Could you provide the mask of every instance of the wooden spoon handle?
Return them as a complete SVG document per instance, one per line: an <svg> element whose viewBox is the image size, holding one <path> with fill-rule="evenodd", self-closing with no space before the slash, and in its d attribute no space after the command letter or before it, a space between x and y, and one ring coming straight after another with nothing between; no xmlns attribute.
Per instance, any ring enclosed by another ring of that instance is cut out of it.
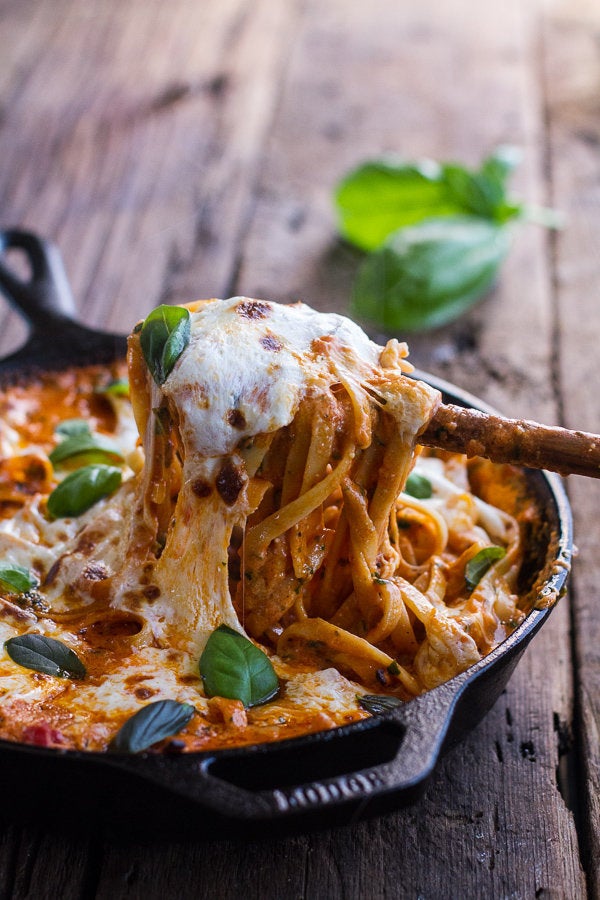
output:
<svg viewBox="0 0 600 900"><path fill-rule="evenodd" d="M574 474L600 478L600 436L580 431L572 431L559 427L541 425L531 421L508 419L471 409L449 404L441 404L426 429L418 438L418 442L424 446L464 453L468 456L481 456L500 463L509 463L554 471L563 475Z"/></svg>

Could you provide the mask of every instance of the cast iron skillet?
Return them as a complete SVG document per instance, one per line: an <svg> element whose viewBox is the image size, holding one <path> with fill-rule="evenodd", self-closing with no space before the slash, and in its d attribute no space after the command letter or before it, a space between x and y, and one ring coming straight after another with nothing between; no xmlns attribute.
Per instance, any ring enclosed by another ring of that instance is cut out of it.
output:
<svg viewBox="0 0 600 900"><path fill-rule="evenodd" d="M154 832L161 823L169 828L213 836L280 834L355 821L414 802L423 792L442 753L474 727L496 701L531 638L543 624L564 587L572 552L571 513L559 478L543 472L529 472L530 486L542 508L545 531L535 542L528 565L530 585L536 583L536 607L514 633L484 659L449 682L384 715L347 726L273 744L193 754L128 756L48 749L0 741L2 767L18 798L36 806L62 801L71 816L94 814L128 830L134 822L149 822ZM73 321L74 305L58 250L31 233L13 230L0 233L0 289L28 322L32 331L25 346L0 362L0 382L5 384L35 369L56 370L75 364L90 364L124 357L125 337L98 332ZM30 265L31 277L21 280L3 263L1 254L10 249L22 251ZM443 391L444 401L483 408L474 398L439 380L420 375Z"/></svg>

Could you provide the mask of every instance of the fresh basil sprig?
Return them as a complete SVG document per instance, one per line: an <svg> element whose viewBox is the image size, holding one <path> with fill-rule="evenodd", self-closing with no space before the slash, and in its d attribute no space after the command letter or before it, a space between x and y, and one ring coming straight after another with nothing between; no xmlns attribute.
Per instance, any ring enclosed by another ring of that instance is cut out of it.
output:
<svg viewBox="0 0 600 900"><path fill-rule="evenodd" d="M463 211L449 194L442 178L442 170L439 164L430 160L404 162L385 159L366 161L344 177L335 190L335 201L340 232L351 243L365 251L375 250L388 236L399 228L416 223L433 216L452 215Z"/></svg>
<svg viewBox="0 0 600 900"><path fill-rule="evenodd" d="M367 695L356 696L356 697L359 706L374 715L383 714L403 705L403 701L393 695Z"/></svg>
<svg viewBox="0 0 600 900"><path fill-rule="evenodd" d="M82 431L68 436L52 450L49 456L52 466L56 467L77 457L84 457L87 462L109 462L122 461L124 457L118 445L108 437L89 431Z"/></svg>
<svg viewBox="0 0 600 900"><path fill-rule="evenodd" d="M39 586L39 581L35 575L27 568L17 565L9 563L0 563L0 585L15 593L23 594L36 588Z"/></svg>
<svg viewBox="0 0 600 900"><path fill-rule="evenodd" d="M469 308L494 282L498 268L508 251L510 234L507 227L473 216L458 216L451 219L433 219L398 230L381 247L370 254L360 269L354 287L352 298L354 312L391 330L414 331L444 325Z"/></svg>
<svg viewBox="0 0 600 900"><path fill-rule="evenodd" d="M191 322L189 310L179 306L161 305L152 311L146 318L143 323L140 334L141 347L147 365L155 381L159 385L163 384L172 370L179 357L189 342L191 330Z"/></svg>
<svg viewBox="0 0 600 900"><path fill-rule="evenodd" d="M159 741L178 733L191 719L196 711L194 706L169 699L153 702L143 707L124 723L109 745L109 750L113 752L137 753L147 749Z"/></svg>
<svg viewBox="0 0 600 900"><path fill-rule="evenodd" d="M506 552L504 548L499 546L491 546L482 549L470 560L467 563L465 567L465 579L468 589L473 591L494 562L504 557Z"/></svg>
<svg viewBox="0 0 600 900"><path fill-rule="evenodd" d="M101 499L115 491L120 486L122 479L121 469L103 464L95 464L80 468L68 475L54 490L49 496L47 502L48 513L53 518L61 518L80 515Z"/></svg>
<svg viewBox="0 0 600 900"><path fill-rule="evenodd" d="M240 700L246 708L262 704L273 698L277 694L279 687L277 676L267 655L243 635L225 625L220 625L210 636L201 657L199 666L206 693L209 697L217 696Z"/></svg>
<svg viewBox="0 0 600 900"><path fill-rule="evenodd" d="M67 437L85 434L90 434L90 428L88 423L85 419L79 418L74 418L60 421L55 429L55 433L62 436Z"/></svg>
<svg viewBox="0 0 600 900"><path fill-rule="evenodd" d="M32 633L28 633L7 640L4 645L9 656L16 663L26 668L57 677L79 679L85 678L86 672L85 667L74 651L58 640L43 635Z"/></svg>
<svg viewBox="0 0 600 900"><path fill-rule="evenodd" d="M560 219L550 210L536 210L509 197L507 191L508 178L519 159L514 148L501 147L475 171L454 163L439 164L430 160L409 162L387 159L368 161L351 172L338 184L335 193L339 230L347 240L371 254L361 268L353 290L352 305L356 314L391 330L415 331L440 326L461 314L491 287L510 246L514 221L528 219L550 227L557 227Z"/></svg>
<svg viewBox="0 0 600 900"><path fill-rule="evenodd" d="M426 477L414 472L409 474L404 487L404 491L417 499L427 499L431 498L433 491L431 483Z"/></svg>

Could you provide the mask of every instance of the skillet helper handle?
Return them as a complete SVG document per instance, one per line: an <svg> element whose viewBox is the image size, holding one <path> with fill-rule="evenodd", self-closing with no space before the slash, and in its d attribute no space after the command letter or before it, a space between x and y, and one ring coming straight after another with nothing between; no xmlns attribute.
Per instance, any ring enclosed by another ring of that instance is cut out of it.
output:
<svg viewBox="0 0 600 900"><path fill-rule="evenodd" d="M16 229L8 229L0 233L0 252L3 256L9 250L17 250L23 253L29 265L31 272L29 277L23 278L19 276L0 258L0 290L17 310L31 325L34 331L42 329L49 320L55 322L57 318L73 319L76 311L75 304L60 253L54 244L32 233Z"/></svg>
<svg viewBox="0 0 600 900"><path fill-rule="evenodd" d="M277 830L340 824L351 821L353 817L383 812L414 801L423 792L439 758L461 689L449 682L384 716L368 719L347 728L321 732L304 739L262 745L211 755L184 754L176 759L158 755L139 759L108 754L101 757L104 763L125 770L214 813L231 828L255 823L265 827L276 826Z"/></svg>
<svg viewBox="0 0 600 900"><path fill-rule="evenodd" d="M320 823L330 807L336 823L350 822L354 816L379 813L414 802L424 791L439 759L454 709L457 692L451 687L438 693L429 693L389 714L372 720L373 726L362 733L362 753L359 744L352 753L353 769L331 777L257 792L257 800L268 803L271 817L312 818ZM337 746L333 740L331 749L341 769L348 760L343 741ZM393 755L388 760L373 765L373 757L387 749ZM293 783L294 769L287 773Z"/></svg>

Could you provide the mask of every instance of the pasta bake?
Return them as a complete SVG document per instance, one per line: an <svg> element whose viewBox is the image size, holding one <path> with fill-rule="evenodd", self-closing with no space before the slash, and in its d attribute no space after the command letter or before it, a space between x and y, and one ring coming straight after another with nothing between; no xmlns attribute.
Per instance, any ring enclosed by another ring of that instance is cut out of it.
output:
<svg viewBox="0 0 600 900"><path fill-rule="evenodd" d="M403 703L464 671L505 638L527 612L518 590L525 532L538 514L517 470L419 447L418 438L441 400L437 390L411 377L406 345L395 340L378 347L351 320L307 308L237 297L155 309L130 335L127 367L91 367L44 375L6 389L0 400L0 635L5 649L0 664L0 738L65 749L186 752L270 741L347 724L387 704Z"/></svg>

